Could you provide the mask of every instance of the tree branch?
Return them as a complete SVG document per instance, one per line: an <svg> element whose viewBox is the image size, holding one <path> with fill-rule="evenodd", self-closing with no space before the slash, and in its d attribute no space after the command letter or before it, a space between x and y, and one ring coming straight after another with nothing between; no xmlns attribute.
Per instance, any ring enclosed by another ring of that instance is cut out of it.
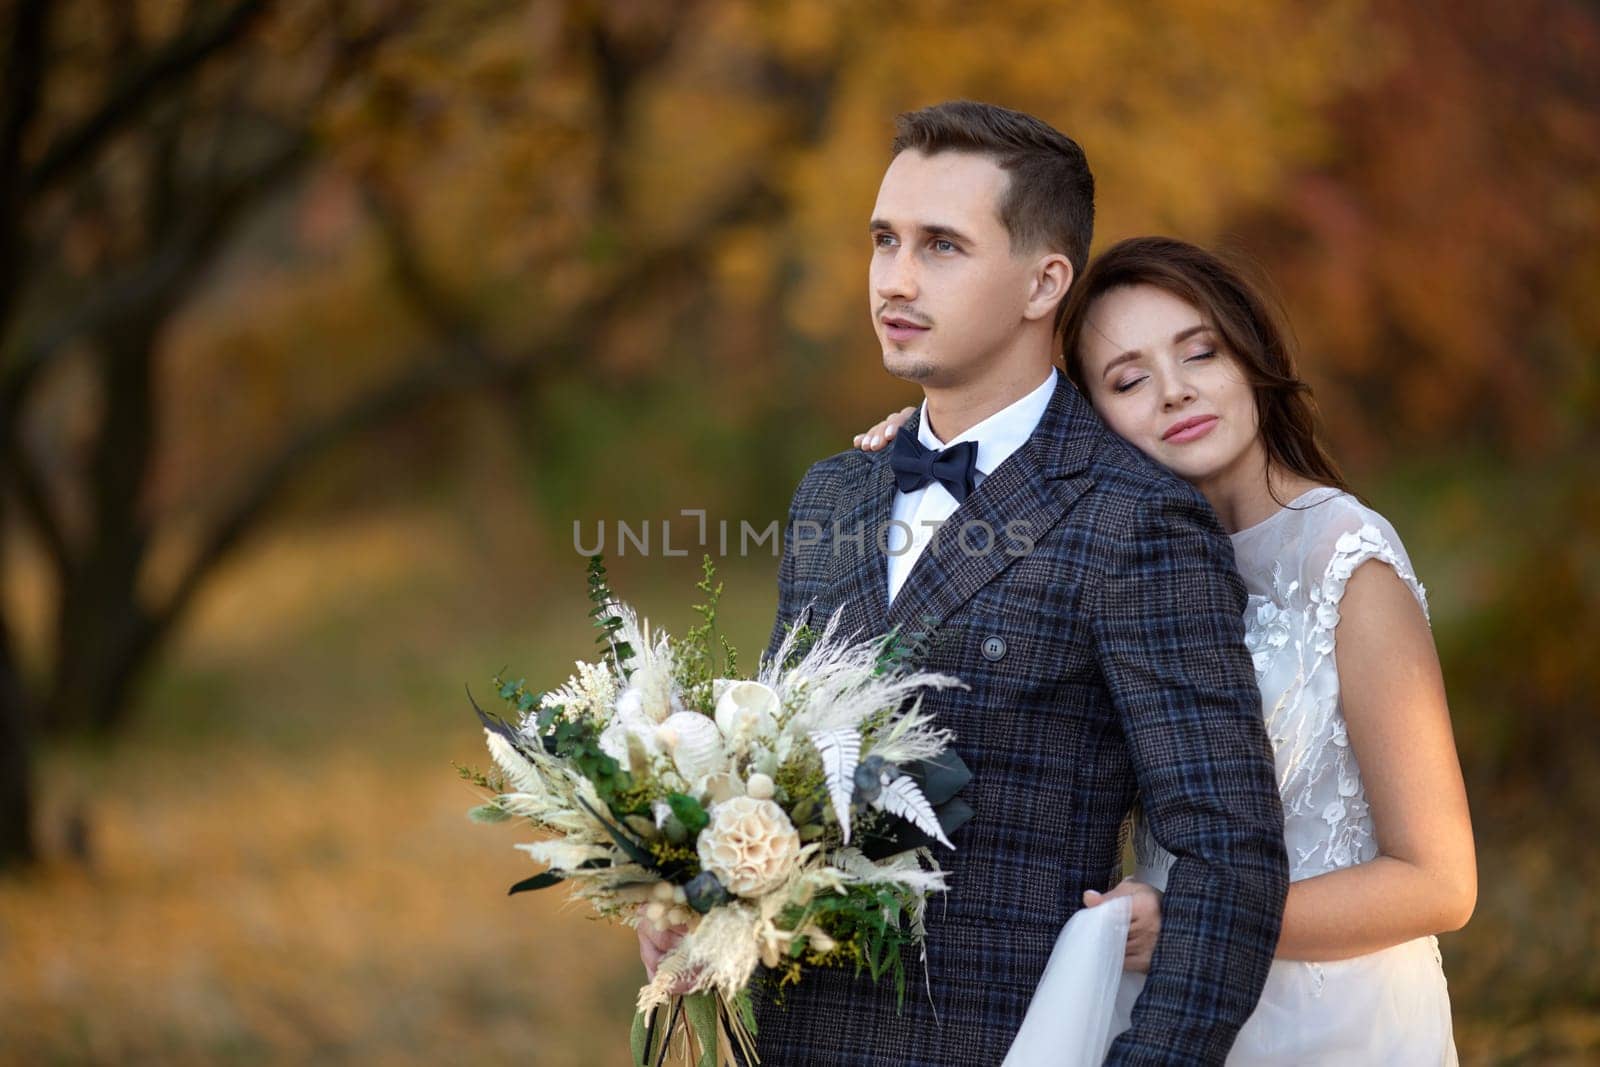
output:
<svg viewBox="0 0 1600 1067"><path fill-rule="evenodd" d="M49 4L46 0L21 0L12 19L11 50L7 58L3 100L4 114L0 121L0 338L4 333L23 278L22 226L25 178L22 159L23 143L39 109L44 79L44 60Z"/></svg>
<svg viewBox="0 0 1600 1067"><path fill-rule="evenodd" d="M410 218L402 205L400 195L387 183L370 175L359 183L364 203L385 246L391 275L400 294L430 333L442 341L446 347L459 346L470 359L481 361L487 357L483 342L476 329L470 310L428 267Z"/></svg>
<svg viewBox="0 0 1600 1067"><path fill-rule="evenodd" d="M8 421L0 425L5 437L0 439L6 458L5 468L10 474L23 512L38 536L54 569L59 583L63 581L70 566L70 548L63 528L57 519L51 502L27 452L14 423Z"/></svg>
<svg viewBox="0 0 1600 1067"><path fill-rule="evenodd" d="M197 15L162 48L137 68L118 78L98 108L75 127L57 137L26 176L22 190L23 200L31 199L89 160L107 140L134 122L163 89L187 77L211 57L239 39L266 10L271 0L239 0L217 19L204 21Z"/></svg>
<svg viewBox="0 0 1600 1067"><path fill-rule="evenodd" d="M603 288L563 316L565 328L512 353L496 354L469 321L446 320L452 328L436 337L435 358L301 431L257 469L214 526L163 603L151 610L140 643L146 647L157 642L182 614L208 574L236 548L287 487L293 477L341 441L374 428L439 398L508 383L523 385L535 373L553 374L575 365L589 354L598 326L622 308L637 302L640 292L664 281L680 279L686 268L703 259L711 243L707 236L727 227L776 213L782 205L762 180L755 179L704 224L684 228L684 236L632 261ZM431 284L417 259L414 283L426 289Z"/></svg>
<svg viewBox="0 0 1600 1067"><path fill-rule="evenodd" d="M111 322L159 302L200 271L231 232L231 226L245 207L295 175L310 155L311 143L307 136L294 136L248 174L225 183L181 218L170 237L149 255L100 283L92 291L65 302L72 308L21 344L0 383L0 426L9 421L10 414L20 409L22 398L34 378L51 359L77 338L104 330Z"/></svg>
<svg viewBox="0 0 1600 1067"><path fill-rule="evenodd" d="M46 0L21 0L12 19L11 45L4 82L4 117L0 121L0 179L8 189L20 184L22 146L27 130L37 113L42 94L45 41L50 3Z"/></svg>

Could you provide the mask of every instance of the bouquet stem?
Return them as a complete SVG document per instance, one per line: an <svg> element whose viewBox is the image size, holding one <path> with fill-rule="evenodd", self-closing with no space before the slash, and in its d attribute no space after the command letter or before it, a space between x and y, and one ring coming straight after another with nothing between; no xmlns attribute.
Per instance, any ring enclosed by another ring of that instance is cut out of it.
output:
<svg viewBox="0 0 1600 1067"><path fill-rule="evenodd" d="M719 992L706 992L672 998L670 1005L659 1005L645 1014L636 1015L632 1042L634 1067L663 1067L667 1060L669 1047L681 1028L685 1063L700 1067L741 1067L735 1050L750 1067L758 1067L761 1061L756 1051L753 1036L739 1007L726 1001ZM658 1026L664 1009L667 1021L664 1027Z"/></svg>

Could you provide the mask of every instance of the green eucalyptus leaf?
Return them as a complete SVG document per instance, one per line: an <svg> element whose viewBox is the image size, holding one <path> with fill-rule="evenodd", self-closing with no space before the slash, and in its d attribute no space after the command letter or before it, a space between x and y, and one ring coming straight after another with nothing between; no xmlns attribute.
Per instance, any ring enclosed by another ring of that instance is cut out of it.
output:
<svg viewBox="0 0 1600 1067"><path fill-rule="evenodd" d="M754 1036L759 1032L753 1004L753 999L748 989L740 991L735 997L731 1006L733 1010L737 1011L744 1028L750 1035Z"/></svg>
<svg viewBox="0 0 1600 1067"><path fill-rule="evenodd" d="M607 831L619 848L635 862L650 870L656 869L654 858L621 830L594 810L582 797L577 797L578 803L596 819Z"/></svg>
<svg viewBox="0 0 1600 1067"><path fill-rule="evenodd" d="M696 798L681 793L670 793L667 798L667 802L673 814L680 822L689 836L695 835L709 823L709 816Z"/></svg>
<svg viewBox="0 0 1600 1067"><path fill-rule="evenodd" d="M633 1059L633 1067L647 1067L646 1060L648 1053L646 1046L647 1027L645 1014L637 1011L633 1018L630 1034L630 1047Z"/></svg>
<svg viewBox="0 0 1600 1067"><path fill-rule="evenodd" d="M683 1004L685 1017L703 1052L695 1067L716 1067L717 1031L717 1007L714 993L699 993L685 997Z"/></svg>
<svg viewBox="0 0 1600 1067"><path fill-rule="evenodd" d="M493 803L487 803L470 809L467 814L469 819L474 822L488 824L503 822L512 819L512 815Z"/></svg>
<svg viewBox="0 0 1600 1067"><path fill-rule="evenodd" d="M518 882L508 890L508 895L514 895L518 893L543 889L560 883L563 879L562 875L554 871L547 871Z"/></svg>

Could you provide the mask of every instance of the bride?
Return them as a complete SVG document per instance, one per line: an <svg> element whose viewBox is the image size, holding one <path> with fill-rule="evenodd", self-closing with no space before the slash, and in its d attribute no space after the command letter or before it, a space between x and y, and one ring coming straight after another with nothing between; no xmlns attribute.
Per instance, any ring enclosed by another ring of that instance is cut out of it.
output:
<svg viewBox="0 0 1600 1067"><path fill-rule="evenodd" d="M1253 659L1275 758L1292 880L1274 962L1257 1009L1240 1031L1228 1064L1455 1065L1450 1007L1435 935L1463 927L1476 903L1476 865L1468 809L1422 587L1391 524L1356 498L1317 438L1309 389L1297 376L1287 337L1258 291L1221 259L1195 246L1162 237L1123 241L1100 256L1074 285L1063 318L1063 348L1068 376L1115 432L1201 490L1231 535L1237 566L1249 593L1243 636ZM1160 897L1172 859L1135 817L1136 874L1105 894L1090 892L1060 936L1006 1062L1007 1067L1099 1063L1112 1037L1127 1027L1151 960L1160 955ZM914 409L907 408L855 439L868 451L886 447Z"/></svg>

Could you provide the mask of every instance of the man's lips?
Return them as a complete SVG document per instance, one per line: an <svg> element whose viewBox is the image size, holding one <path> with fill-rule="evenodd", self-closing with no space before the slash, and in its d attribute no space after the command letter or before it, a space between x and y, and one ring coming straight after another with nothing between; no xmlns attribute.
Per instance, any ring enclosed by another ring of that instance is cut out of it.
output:
<svg viewBox="0 0 1600 1067"><path fill-rule="evenodd" d="M928 331L929 327L917 323L909 319L896 316L884 316L881 320L884 326L886 335L892 340L903 341L914 338Z"/></svg>
<svg viewBox="0 0 1600 1067"><path fill-rule="evenodd" d="M1218 420L1216 416L1205 415L1187 418L1179 421L1168 428L1162 435L1163 440L1174 443L1186 443L1203 437L1213 428Z"/></svg>

